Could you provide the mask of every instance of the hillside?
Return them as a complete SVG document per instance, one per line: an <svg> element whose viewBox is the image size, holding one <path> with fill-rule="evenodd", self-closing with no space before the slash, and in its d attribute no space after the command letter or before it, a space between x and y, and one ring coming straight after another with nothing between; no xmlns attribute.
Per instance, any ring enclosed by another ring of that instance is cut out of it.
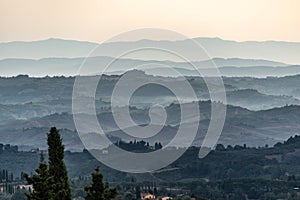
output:
<svg viewBox="0 0 300 200"><path fill-rule="evenodd" d="M116 62L111 63L116 58L104 56L98 56L96 57L91 57L85 60L85 57L69 58L62 58L56 57L38 59L8 58L0 60L1 73L0 75L9 77L21 74L27 74L34 77L55 76L76 76L82 64L84 63L84 67L96 72L93 74L100 74L108 66L110 67L105 70L105 74L121 74L133 69L137 69L145 71L147 74L167 76L178 76L178 73L175 73L165 66L171 67L180 73L181 76L199 76L200 74L195 69L201 69L200 72L205 73L206 76L215 76L214 71L210 69L216 66L220 69L221 76L253 76L257 77L276 76L281 76L298 74L300 71L299 66L290 66L284 63L266 60L248 59L232 58L228 59L220 58L214 58L209 60L185 62L147 60L119 58ZM192 62L194 67L190 66Z"/></svg>
<svg viewBox="0 0 300 200"><path fill-rule="evenodd" d="M288 106L260 111L252 111L238 107L231 106L227 106L227 114L224 129L220 138L219 142L225 145L243 144L246 143L250 146L256 146L272 145L289 137L299 132L300 106ZM27 145L35 147L45 148L46 144L44 140L47 130L54 125L61 129L67 150L81 151L83 148L76 132L74 132L75 128L72 115L65 113L60 114L55 114L39 118L35 118L27 120L18 120L3 124L0 128L1 143L9 143L17 145ZM176 134L180 121L180 115L178 112L179 106L174 104L166 108L168 114L167 123L159 134L153 137L149 138L149 142L154 142L159 141L165 144ZM99 113L98 118L106 134L127 140L132 140L136 138L126 136L123 131L119 130L112 117L110 111ZM200 102L201 118L199 131L193 145L199 146L202 141L210 120L210 102ZM138 124L149 124L148 109L135 109L131 110L131 115ZM189 116L188 123L185 124L186 128L195 126L194 116ZM93 134L85 136L89 139L93 142ZM156 130L155 125L152 125L153 130Z"/></svg>
<svg viewBox="0 0 300 200"><path fill-rule="evenodd" d="M254 41L237 42L235 41L223 40L219 38L194 38L212 57L227 58L245 58L252 59L252 58L278 61L291 64L299 64L300 62L299 58L300 44L296 42L264 41L260 42ZM85 57L99 44L95 43L67 40L56 39L52 39L29 42L18 42L0 43L0 59L9 58L21 58L38 59L48 57ZM140 40L139 41L119 42L103 43L105 44L100 45L98 50L99 56L108 56L121 55L125 50L136 49L147 46L163 49L173 49L178 51L178 53L183 52L188 53L190 58L194 58L191 60L199 60L198 50L195 46L191 46L191 40L168 41ZM151 60L154 58L148 58L147 55L139 55L139 58L149 59Z"/></svg>
<svg viewBox="0 0 300 200"><path fill-rule="evenodd" d="M258 180L277 180L286 181L292 177L300 177L299 158L300 136L294 136L285 141L279 142L273 147L267 147L255 148L249 147L245 144L241 145L224 146L220 143L215 150L210 152L209 155L202 159L198 158L199 147L191 147L184 153L182 157L167 167L151 173L143 174L128 174L111 169L102 164L94 158L85 150L82 152L65 152L65 159L71 180L80 176L87 176L93 171L95 166L100 165L105 177L110 181L114 182L135 180L139 182L147 181L151 180L157 182L173 182L190 180L197 181L201 181L205 180L211 182L221 180L249 179ZM32 172L38 163L38 154L30 152L0 152L0 169L9 169L15 174L19 174L23 171ZM15 165L16 159L19 165ZM80 163L86 163L82 166Z"/></svg>
<svg viewBox="0 0 300 200"><path fill-rule="evenodd" d="M13 119L26 119L48 115L57 112L71 112L71 107L73 86L75 77L54 77L34 78L23 75L11 78L0 78L0 108L2 112L0 115L0 119L6 120ZM261 78L239 77L223 77L224 84L226 89L228 102L233 105L243 107L254 110L265 109L293 104L298 105L300 97L300 91L298 87L300 83L300 76L295 76L277 77ZM131 100L132 106L145 107L157 103L165 106L168 105L176 100L171 92L165 88L154 84L149 84L137 90ZM109 106L111 93L120 76L103 76L101 83L96 92L96 105L99 111L103 107ZM209 95L204 80L199 77L189 77L187 78L194 89L200 100L209 100ZM142 79L153 81L164 81L172 85L180 87L178 84L181 80L177 78L158 77L146 75L141 72L138 76ZM189 101L189 97L180 97L184 100ZM215 92L219 92L220 88L216 88Z"/></svg>

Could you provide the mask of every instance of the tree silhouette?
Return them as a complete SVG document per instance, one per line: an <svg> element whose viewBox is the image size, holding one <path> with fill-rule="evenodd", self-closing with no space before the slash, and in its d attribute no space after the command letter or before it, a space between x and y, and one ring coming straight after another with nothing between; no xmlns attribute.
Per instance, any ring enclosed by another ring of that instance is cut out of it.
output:
<svg viewBox="0 0 300 200"><path fill-rule="evenodd" d="M100 172L99 167L98 166L93 174L92 172L92 182L91 186L85 187L85 190L87 194L85 198L87 200L108 200L112 199L116 196L117 192L115 188L111 189L110 189L108 184L106 183L105 185L103 182L103 176Z"/></svg>
<svg viewBox="0 0 300 200"><path fill-rule="evenodd" d="M47 144L48 142L49 164L49 172L53 178L55 182L53 185L54 196L53 200L71 200L71 191L68 176L67 170L64 161L64 145L62 144L62 140L58 130L54 127L53 126L48 134Z"/></svg>
<svg viewBox="0 0 300 200"><path fill-rule="evenodd" d="M48 134L47 142L48 144L49 161L49 165L45 162L43 154L41 154L40 162L39 166L36 170L36 174L35 174L30 177L26 174L24 174L24 178L26 179L28 183L33 185L33 191L25 196L30 200L71 200L71 191L66 167L64 161L64 148L61 137L58 130L54 126Z"/></svg>
<svg viewBox="0 0 300 200"><path fill-rule="evenodd" d="M27 199L30 200L52 200L53 198L53 193L52 188L53 182L53 178L49 173L48 165L45 162L43 154L41 154L39 167L35 170L37 174L32 175L32 177L29 177L28 174L24 174L24 177L28 183L33 185L33 192L31 193L26 193Z"/></svg>
<svg viewBox="0 0 300 200"><path fill-rule="evenodd" d="M135 191L135 195L137 200L140 200L141 198L141 191L140 186L136 186Z"/></svg>

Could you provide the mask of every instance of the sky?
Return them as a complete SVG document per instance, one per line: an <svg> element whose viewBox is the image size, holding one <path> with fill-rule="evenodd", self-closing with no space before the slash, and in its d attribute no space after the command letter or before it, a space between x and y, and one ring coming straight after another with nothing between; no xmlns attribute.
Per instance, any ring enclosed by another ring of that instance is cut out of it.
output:
<svg viewBox="0 0 300 200"><path fill-rule="evenodd" d="M229 40L244 41L255 40L260 41L269 40L292 41L300 42L300 0L294 0L179 0L0 0L0 23L1 27L0 38L0 42L17 41L30 41L51 38L57 38L99 42L106 40L113 36L123 32L140 28L159 28L173 30L189 37L217 37Z"/></svg>

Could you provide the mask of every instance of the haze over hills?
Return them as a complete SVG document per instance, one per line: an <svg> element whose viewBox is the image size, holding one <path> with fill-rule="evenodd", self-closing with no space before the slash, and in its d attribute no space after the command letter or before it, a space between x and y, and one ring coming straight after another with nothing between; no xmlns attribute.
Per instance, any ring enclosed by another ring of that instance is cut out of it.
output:
<svg viewBox="0 0 300 200"><path fill-rule="evenodd" d="M264 41L260 42L254 41L239 42L224 40L217 38L194 38L208 53L210 57L233 58L261 59L277 61L292 64L300 64L300 59L299 55L300 49L300 43L294 42L268 41ZM11 58L17 58L38 59L52 57L64 57L68 58L81 57L86 57L98 44L96 43L57 39L50 39L46 40L29 42L16 42L0 43L0 59ZM191 48L190 44L191 40L173 41L140 40L140 41L119 42L105 43L99 46L98 52L100 56L113 56L122 54L127 49L135 49L146 46L167 49L172 48L170 49L178 50L178 53L183 52L188 53L190 58L194 61L199 61L198 49ZM143 60L147 60L150 58L145 55L140 55Z"/></svg>
<svg viewBox="0 0 300 200"><path fill-rule="evenodd" d="M299 120L300 106L288 106L261 111L250 111L241 107L227 106L227 113L225 125L218 143L235 145L247 143L250 146L263 146L266 144L271 145L290 137L299 131ZM12 121L1 126L0 129L1 142L19 145L44 148L46 147L46 143L45 139L48 129L54 125L61 129L65 144L67 150L78 151L82 151L83 147L75 131L75 127L72 114L63 113L61 114L54 114L39 118ZM189 116L188 122L181 124L180 116L178 112L179 107L176 103L166 107L169 118L161 131L156 135L146 139L151 143L159 141L166 145L175 135L180 124L185 126L187 130L200 122L194 121L194 116ZM110 111L98 114L99 120L107 135L113 138L121 138L126 141L137 139L124 134L124 130L119 130L114 121ZM200 102L201 116L200 126L194 145L199 146L202 142L210 120L210 102ZM134 119L138 119L137 124L145 124L149 123L149 118L147 114L148 109L134 109L131 113ZM94 137L100 137L93 133L88 133L83 136L92 143ZM151 125L150 129L156 130L156 125ZM100 146L105 144L96 144ZM130 129L135 127L127 127Z"/></svg>
<svg viewBox="0 0 300 200"><path fill-rule="evenodd" d="M85 199L122 200L300 200L300 0L283 1L255 0L245 2L236 0L212 1L139 1L78 1L0 0L0 21L1 25L0 44L0 200L81 200Z"/></svg>
<svg viewBox="0 0 300 200"><path fill-rule="evenodd" d="M191 64L209 74L213 63L218 67L223 78L228 99L227 116L224 129L219 142L226 144L239 144L246 143L252 146L272 145L295 134L299 128L298 123L299 119L300 91L298 87L300 83L300 66L289 64L300 63L297 59L300 51L300 43L278 42L274 41L264 42L241 42L227 41L216 38L196 38L208 51L214 58L210 60L198 60L195 49L190 49L189 40L181 41L159 41L145 40L130 42L121 42L107 43L100 45L99 56L89 58L85 64L94 71L94 75L113 60L113 56L128 48L138 48L144 46L153 46L163 48L171 47L180 51L187 51L191 57L196 59ZM79 68L90 51L99 44L94 43L52 39L42 41L0 43L0 62L1 76L16 76L12 78L0 78L0 130L1 142L38 147L45 147L45 134L52 125L60 128L68 150L80 151L83 147L75 130L72 113L72 91L75 77L61 77L77 75ZM149 59L146 55L136 58L132 57L119 59L112 64L111 68L104 77L104 86L98 88L96 96L96 104L97 112L105 130L113 138L124 138L124 132L117 127L111 115L110 108L110 96L113 88L119 78L125 73L136 73L137 78L155 81L159 79L180 87L180 79L167 68L160 66L171 66L187 78L202 102L201 114L200 128L195 143L200 145L209 122L209 112L210 106L208 102L203 102L209 99L209 93L202 78L198 76L198 72L186 62L179 62L175 60L157 60ZM179 125L179 120L176 116L179 112L175 98L169 93L160 88L151 86L145 88L132 99L132 117L142 125L149 123L148 108L154 103L161 103L171 115L161 132L162 143L166 143L172 137ZM193 127L195 123L192 116L184 126ZM31 78L25 75L19 76L17 74L26 74L45 78ZM288 77L254 78L255 77L281 76L296 75ZM87 136L92 142L95 135L91 133ZM154 142L158 139L153 137L148 140ZM136 68L144 71L129 71ZM185 102L191 101L187 96ZM161 74L165 77L155 77ZM216 88L215 93L221 92ZM138 66L147 66L142 69ZM109 76L116 73L118 76ZM290 119L291 114L294 118ZM289 56L285 55L287 51Z"/></svg>
<svg viewBox="0 0 300 200"><path fill-rule="evenodd" d="M227 114L225 126L219 143L230 144L241 144L246 143L253 146L271 144L281 141L297 133L299 129L300 103L299 87L300 81L299 75L290 77L261 79L250 77L225 77L224 81L227 94L227 108ZM0 78L0 125L1 142L21 145L46 147L45 136L50 127L55 126L62 129L62 133L67 149L77 151L83 149L75 129L72 113L72 90L75 77L59 77L31 78L27 76L19 76L14 78ZM164 143L175 133L180 121L180 108L171 93L162 87L151 85L137 91L131 99L131 115L138 124L149 124L149 106L158 103L166 108L169 117L161 133ZM110 102L111 91L120 76L104 76L103 87L98 88L95 99L96 110L103 129L111 136L125 138L123 131L119 129L111 115ZM210 103L206 101L210 95L205 88L205 82L199 77L187 77L198 96L200 101L201 124L195 144L200 144L208 124L210 115ZM143 72L136 71L126 73L133 73L143 79L148 79L155 82L160 79L171 85L176 84L181 78L156 77L144 74ZM187 127L195 127L195 117L191 116L186 122ZM158 139L156 137L148 139L152 142ZM94 135L86 135L93 140ZM187 96L186 103L190 101ZM88 88L82 87L83 91Z"/></svg>
<svg viewBox="0 0 300 200"><path fill-rule="evenodd" d="M65 58L74 57L84 57L88 55L91 50L98 45L95 43L77 41L49 38L51 39L36 41L28 42L16 41L12 42L0 43L0 59L11 58L19 58L38 59L52 57L67 57Z"/></svg>
<svg viewBox="0 0 300 200"><path fill-rule="evenodd" d="M265 60L248 59L232 58L228 59L220 58L214 58L210 60L198 61L192 62L193 66L189 63L185 62L163 61L126 59L119 59L115 62L111 62L115 60L113 57L99 56L97 57L92 57L85 61L85 58L45 58L36 60L32 59L6 59L0 60L1 76L16 76L20 74L27 74L34 77L55 76L76 76L83 63L85 63L83 67L90 70L92 74L101 74L105 69L104 73L109 74L121 74L127 71L134 69L142 70L149 74L155 75L170 76L183 76L201 76L195 68L199 69L206 76L215 76L214 69L214 65L219 67L221 75L226 76L253 76L257 77L276 76L281 76L292 75L300 73L300 66L289 66L284 63ZM176 72L175 72L167 67L172 67ZM108 65L109 67L105 70Z"/></svg>
<svg viewBox="0 0 300 200"><path fill-rule="evenodd" d="M0 78L0 107L1 111L0 120L19 119L24 119L43 116L58 112L71 112L71 107L73 86L75 79L74 77L59 77L31 78L27 76L19 76L12 78ZM253 110L268 109L275 107L280 107L287 104L299 105L300 95L299 87L300 81L300 76L287 76L289 77L275 78L229 77L223 78L227 95L227 100L229 104L239 106ZM158 103L164 105L168 105L176 100L173 94L169 91L161 87L149 84L147 87L143 87L135 92L131 100L131 105L139 107L146 107L154 103ZM95 99L97 108L104 108L110 106L110 100L112 91L120 76L103 76L103 81L97 90ZM187 77L200 100L209 100L209 95L204 80L199 77ZM181 78L154 77L138 71L136 72L127 72L138 74L139 79L148 80L161 80L175 86ZM186 101L189 101L189 97L187 97ZM215 92L219 91L217 87Z"/></svg>
<svg viewBox="0 0 300 200"><path fill-rule="evenodd" d="M180 55L188 56L196 68L201 69L200 73L206 76L215 76L214 66L218 67L222 76L251 76L256 77L279 76L283 76L300 74L300 69L299 65L290 65L300 63L299 55L300 49L300 43L271 41L259 42L250 41L246 42L239 42L223 40L218 38L194 38L203 47L213 59L209 59L208 55L200 55L205 53L199 51L199 47L191 40L168 41L164 40L160 41L149 40L129 41L124 41L99 44L90 42L57 39L53 39L29 42L16 42L0 43L0 64L1 72L0 76L16 76L20 74L26 74L37 77L50 76L73 76L77 74L86 57L90 55L91 51L97 47L97 52L91 55L85 63L84 67L89 69L93 75L99 74L109 65L105 73L110 74L121 74L129 70L136 69L144 70L148 74L170 76L178 76L178 71L180 75L189 76L198 76L199 72L187 61L177 60L177 58L156 52L140 52L137 54L130 54L119 59L115 60L114 56L118 56L129 50L139 49L145 47L154 47L160 49L172 50ZM176 72L165 67L172 67Z"/></svg>
<svg viewBox="0 0 300 200"><path fill-rule="evenodd" d="M218 67L220 76L233 77L254 77L258 78L275 77L281 77L300 74L300 65L277 67L263 65L263 66L257 66L242 67L236 66L230 66ZM207 68L195 70L174 67L175 71L169 69L164 67L153 67L155 68L140 69L151 75L176 77L177 76L202 76L209 77L218 76L214 68ZM125 73L122 71L116 71L107 74L120 74Z"/></svg>

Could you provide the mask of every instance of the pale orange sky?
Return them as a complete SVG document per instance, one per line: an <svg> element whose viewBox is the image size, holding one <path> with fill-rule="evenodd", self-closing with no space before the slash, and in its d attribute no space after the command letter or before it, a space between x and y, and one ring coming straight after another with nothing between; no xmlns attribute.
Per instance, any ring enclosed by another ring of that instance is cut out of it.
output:
<svg viewBox="0 0 300 200"><path fill-rule="evenodd" d="M56 38L71 39L100 42L122 32L139 28L161 28L173 30L183 34L189 37L220 37L220 38L240 41L251 40L269 40L300 41L300 0L0 0L0 23L1 27L0 38L0 42L20 40L37 40L51 38Z"/></svg>

